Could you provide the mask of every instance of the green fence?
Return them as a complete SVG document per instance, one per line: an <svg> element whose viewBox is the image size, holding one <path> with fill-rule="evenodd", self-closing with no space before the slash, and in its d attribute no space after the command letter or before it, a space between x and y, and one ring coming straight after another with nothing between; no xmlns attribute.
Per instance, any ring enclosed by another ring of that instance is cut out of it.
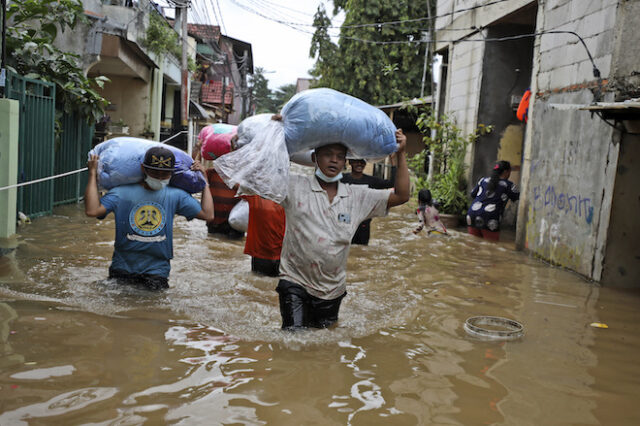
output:
<svg viewBox="0 0 640 426"><path fill-rule="evenodd" d="M94 126L89 126L83 118L78 113L65 114L61 118L62 133L55 149L55 175L80 169L86 167L87 159L87 154L91 147L91 143L93 136ZM66 204L79 201L83 196L88 176L87 172L82 172L56 179L54 183L54 205Z"/></svg>
<svg viewBox="0 0 640 426"><path fill-rule="evenodd" d="M23 77L12 72L8 72L6 84L7 97L18 100L20 104L18 164L18 182L22 182L52 176L54 171L55 84ZM17 196L17 209L29 216L40 216L52 213L54 194L52 180L19 188Z"/></svg>
<svg viewBox="0 0 640 426"><path fill-rule="evenodd" d="M93 129L78 113L62 114L61 121L61 133L57 141L55 135L55 84L27 78L8 71L6 88L7 97L18 100L20 104L18 182L24 182L52 176L80 169L86 166L87 153L91 147ZM31 217L41 216L51 214L54 205L76 202L82 198L87 179L87 173L83 172L18 188L17 210Z"/></svg>

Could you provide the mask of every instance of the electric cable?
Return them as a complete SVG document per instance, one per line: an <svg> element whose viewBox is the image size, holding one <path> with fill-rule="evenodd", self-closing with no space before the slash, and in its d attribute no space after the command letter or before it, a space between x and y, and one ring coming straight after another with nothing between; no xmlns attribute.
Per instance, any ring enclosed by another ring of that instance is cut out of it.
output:
<svg viewBox="0 0 640 426"><path fill-rule="evenodd" d="M389 25L393 25L404 24L412 22L416 22L433 21L437 19L469 11L486 7L505 2L510 0L496 0L486 3L465 8L455 10L438 15L436 15L429 17L413 18L401 20L387 21L376 23L350 24L351 25L331 26L333 25L315 27L313 24L308 24L299 22L285 21L268 16L261 12L254 9L249 6L242 4L237 0L230 0L235 4L245 10L258 15L264 18L272 21L290 26L302 26L326 29L341 29L352 28L379 27Z"/></svg>

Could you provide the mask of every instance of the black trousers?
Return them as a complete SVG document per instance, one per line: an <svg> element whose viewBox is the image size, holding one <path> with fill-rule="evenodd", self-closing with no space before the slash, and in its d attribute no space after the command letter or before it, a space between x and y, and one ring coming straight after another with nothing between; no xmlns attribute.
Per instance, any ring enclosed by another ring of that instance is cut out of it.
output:
<svg viewBox="0 0 640 426"><path fill-rule="evenodd" d="M361 223L358 227L352 239L351 243L361 245L368 245L370 237L370 227L371 221L370 219Z"/></svg>
<svg viewBox="0 0 640 426"><path fill-rule="evenodd" d="M279 275L279 270L280 260L271 260L254 257L252 255L251 260L251 270L257 273L269 276L276 277Z"/></svg>
<svg viewBox="0 0 640 426"><path fill-rule="evenodd" d="M109 268L109 279L116 279L120 284L131 285L154 291L169 289L168 278L163 276L147 274L134 274L123 271Z"/></svg>
<svg viewBox="0 0 640 426"><path fill-rule="evenodd" d="M279 301L282 320L282 329L289 330L293 330L307 328L327 328L338 321L338 315L341 302L346 293L335 299L329 300L320 299L309 294L301 285L282 279L278 283L276 290L279 294Z"/></svg>

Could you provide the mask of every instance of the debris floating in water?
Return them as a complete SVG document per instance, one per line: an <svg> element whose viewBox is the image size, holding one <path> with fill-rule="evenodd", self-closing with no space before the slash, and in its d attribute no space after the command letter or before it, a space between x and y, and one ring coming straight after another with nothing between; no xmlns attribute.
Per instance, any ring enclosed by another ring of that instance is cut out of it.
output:
<svg viewBox="0 0 640 426"><path fill-rule="evenodd" d="M607 324L604 323L594 322L589 325L592 327L597 328L601 328L605 329L609 328Z"/></svg>

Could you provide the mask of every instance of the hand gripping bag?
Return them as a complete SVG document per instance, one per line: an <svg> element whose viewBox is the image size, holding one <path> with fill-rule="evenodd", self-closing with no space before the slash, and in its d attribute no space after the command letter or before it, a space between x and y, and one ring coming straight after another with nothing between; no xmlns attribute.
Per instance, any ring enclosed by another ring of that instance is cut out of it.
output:
<svg viewBox="0 0 640 426"><path fill-rule="evenodd" d="M397 147L395 136L396 127L385 113L359 99L328 88L320 88L303 91L295 95L283 108L284 131L288 152L293 153L316 148L323 145L340 142L349 148L352 157L368 159L385 157L396 151Z"/></svg>
<svg viewBox="0 0 640 426"><path fill-rule="evenodd" d="M230 226L235 230L241 232L246 232L248 227L249 215L249 205L247 201L243 199L236 204L232 209L229 214L228 221Z"/></svg>
<svg viewBox="0 0 640 426"><path fill-rule="evenodd" d="M117 186L142 182L143 176L140 166L148 149L154 146L160 146L170 149L176 157L175 170L170 182L171 186L180 188L190 193L200 192L204 189L206 181L200 172L190 170L193 161L187 153L175 147L157 142L131 137L118 137L98 144L89 152L89 156L94 154L99 156L98 171L98 187L108 190Z"/></svg>

